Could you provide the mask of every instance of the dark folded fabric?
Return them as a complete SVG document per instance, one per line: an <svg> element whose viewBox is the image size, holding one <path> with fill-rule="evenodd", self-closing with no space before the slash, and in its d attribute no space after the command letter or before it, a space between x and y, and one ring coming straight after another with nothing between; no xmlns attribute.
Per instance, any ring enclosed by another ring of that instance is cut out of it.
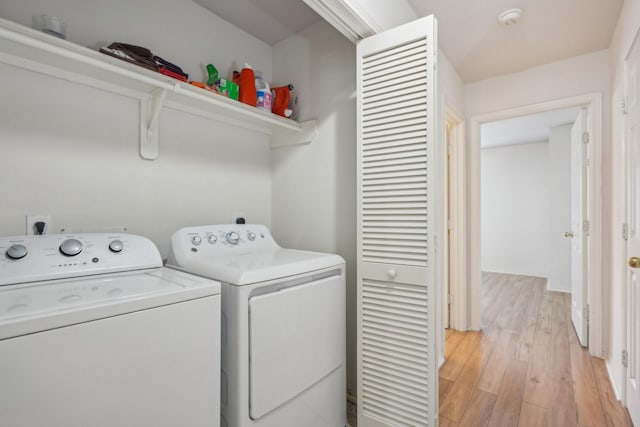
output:
<svg viewBox="0 0 640 427"><path fill-rule="evenodd" d="M151 51L143 47L123 43L115 42L104 48L100 48L100 52L117 58L149 69L154 71L158 71L158 67Z"/></svg>

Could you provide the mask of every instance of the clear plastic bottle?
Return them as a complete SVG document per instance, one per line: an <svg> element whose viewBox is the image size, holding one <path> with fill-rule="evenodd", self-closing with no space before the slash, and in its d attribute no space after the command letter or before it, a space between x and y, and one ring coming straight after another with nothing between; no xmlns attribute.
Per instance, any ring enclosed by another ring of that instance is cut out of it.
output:
<svg viewBox="0 0 640 427"><path fill-rule="evenodd" d="M263 80L261 76L257 76L255 79L255 83L257 95L257 107L266 111L272 112L272 96L270 88L268 83Z"/></svg>

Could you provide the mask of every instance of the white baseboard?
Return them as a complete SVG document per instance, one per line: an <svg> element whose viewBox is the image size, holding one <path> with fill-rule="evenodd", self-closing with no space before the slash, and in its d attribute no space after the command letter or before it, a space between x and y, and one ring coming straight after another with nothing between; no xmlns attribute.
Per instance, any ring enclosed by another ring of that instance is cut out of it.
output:
<svg viewBox="0 0 640 427"><path fill-rule="evenodd" d="M622 395L620 391L620 388L616 381L614 381L613 377L610 370L609 361L608 359L605 359L605 365L609 379L610 382L616 398L616 400L621 401L622 399Z"/></svg>
<svg viewBox="0 0 640 427"><path fill-rule="evenodd" d="M571 289L561 288L556 288L553 282L551 281L547 278L547 290L550 291L565 293L571 294Z"/></svg>

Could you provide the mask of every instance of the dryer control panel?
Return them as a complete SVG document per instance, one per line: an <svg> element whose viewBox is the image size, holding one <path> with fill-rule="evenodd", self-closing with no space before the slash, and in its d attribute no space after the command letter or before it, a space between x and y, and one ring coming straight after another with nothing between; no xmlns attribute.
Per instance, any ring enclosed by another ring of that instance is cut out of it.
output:
<svg viewBox="0 0 640 427"><path fill-rule="evenodd" d="M235 253L251 252L268 249L276 249L280 247L274 240L266 226L257 224L224 224L220 225L196 226L183 228L174 233L171 240L172 249L183 251L214 253L229 255Z"/></svg>
<svg viewBox="0 0 640 427"><path fill-rule="evenodd" d="M161 267L162 259L155 244L145 237L129 234L87 233L77 234L51 234L39 236L24 236L0 237L0 285L6 285L56 279Z"/></svg>

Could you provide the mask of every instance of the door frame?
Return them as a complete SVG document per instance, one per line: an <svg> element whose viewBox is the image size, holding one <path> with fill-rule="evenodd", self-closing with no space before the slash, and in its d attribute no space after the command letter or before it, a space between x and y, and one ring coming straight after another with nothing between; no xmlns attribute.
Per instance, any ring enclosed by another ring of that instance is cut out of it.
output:
<svg viewBox="0 0 640 427"><path fill-rule="evenodd" d="M445 109L445 120L454 123L450 131L451 162L447 164L451 169L450 174L445 165L445 172L452 178L449 184L449 190L446 196L449 201L450 211L449 211L451 235L445 245L449 264L449 275L443 275L449 282L450 298L447 302L447 295L442 295L445 299L444 303L450 303L449 328L457 330L466 330L466 306L461 296L466 288L467 276L466 263L466 249L467 245L464 214L466 205L465 183L466 157L465 130L466 124L460 115L446 104ZM445 216L444 221L443 240L447 240L447 219ZM447 162L446 153L449 148L445 147L444 161ZM446 181L444 191L447 192ZM443 284L445 290L448 284ZM443 256L443 261L447 259ZM445 264L443 268L448 268Z"/></svg>
<svg viewBox="0 0 640 427"><path fill-rule="evenodd" d="M627 157L629 145L627 127L627 116L626 107L629 97L629 59L632 54L634 49L640 41L640 27L635 32L631 43L624 57L623 84L623 99L624 104L623 113L621 117L621 132L622 148L621 157L623 160L623 176L622 183L623 205L622 215L623 219L623 226L628 230L630 219L629 206L629 200L628 175L630 172L630 163ZM629 304L629 273L627 267L627 260L629 256L628 247L627 243L628 239L625 234L622 244L622 263L618 265L622 270L622 276L624 283L622 290L622 299L626 302L621 309L623 310L624 340L624 349L628 358L630 345L630 334L629 317L630 313ZM628 407L628 400L627 385L629 373L628 360L626 365L621 363L622 376L623 374L621 390L615 390L626 407ZM616 268L615 262L612 268Z"/></svg>
<svg viewBox="0 0 640 427"><path fill-rule="evenodd" d="M576 107L586 107L591 120L589 126L590 142L588 146L588 156L591 160L588 173L589 185L588 195L589 199L587 216L590 222L588 253L588 261L590 268L588 274L589 309L589 351L593 356L603 357L607 348L605 344L607 337L603 323L607 316L607 308L603 302L603 295L601 258L602 178L602 93L596 92L583 95L517 107L471 117L469 127L469 170L467 182L469 195L468 226L469 235L468 256L468 285L460 296L466 305L466 324L470 330L481 330L481 303L480 299L481 271L481 202L480 127L484 123L555 110Z"/></svg>

